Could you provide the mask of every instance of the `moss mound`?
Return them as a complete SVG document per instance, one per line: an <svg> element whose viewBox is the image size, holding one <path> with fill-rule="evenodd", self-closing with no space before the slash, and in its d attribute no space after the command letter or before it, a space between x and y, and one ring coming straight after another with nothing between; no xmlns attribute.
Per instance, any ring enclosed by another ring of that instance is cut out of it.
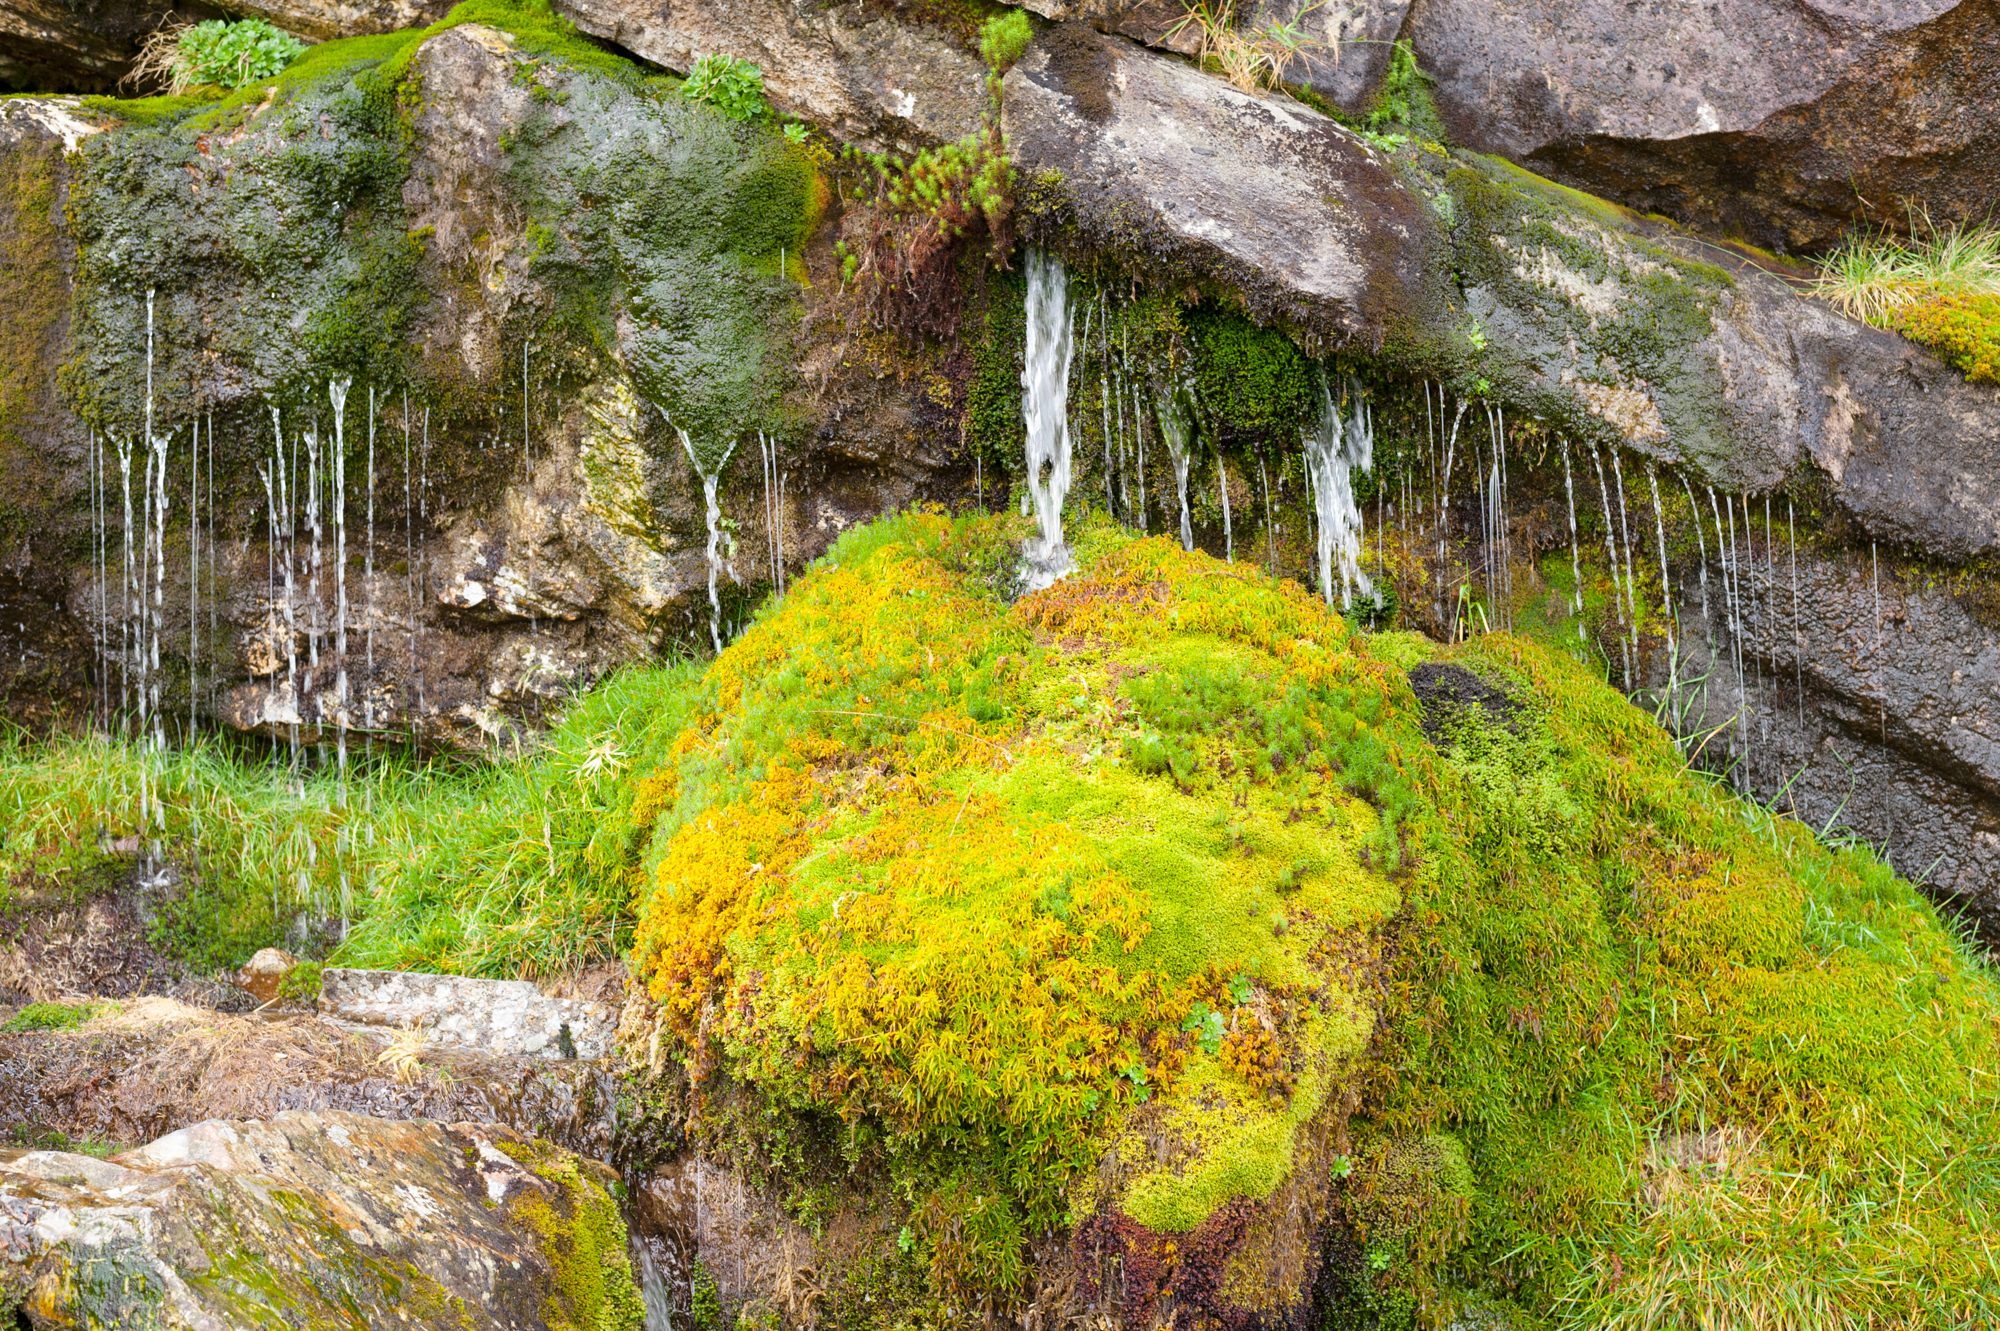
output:
<svg viewBox="0 0 2000 1331"><path fill-rule="evenodd" d="M1254 1309L1255 1206L1324 1174L1340 1221L1319 1303L1327 1325L1428 1325L1503 1297L1573 1325L1976 1325L1994 1301L1996 988L1915 893L1864 850L1834 850L1690 772L1651 721L1575 664L1502 636L1451 652L1410 636L1362 637L1298 589L1160 542L1089 532L1072 579L1009 603L1012 534L1002 523L913 514L855 532L709 669L670 757L638 782L638 822L652 821L635 963L657 1005L661 1047L688 1075L697 1132L755 1153L803 1192L818 1142L846 1173L886 1178L910 1217L903 1235L940 1299L1023 1289L1031 1239L1048 1230L1181 1235L1210 1261L1200 1307ZM1413 689L1406 671L1443 661L1477 686ZM1155 1242L1156 1287L1197 1294Z"/></svg>

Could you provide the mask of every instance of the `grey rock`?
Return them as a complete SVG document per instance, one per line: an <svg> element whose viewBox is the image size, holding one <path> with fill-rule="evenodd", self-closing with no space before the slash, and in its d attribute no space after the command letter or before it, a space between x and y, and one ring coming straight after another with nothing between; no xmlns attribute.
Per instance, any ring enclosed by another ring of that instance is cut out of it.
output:
<svg viewBox="0 0 2000 1331"><path fill-rule="evenodd" d="M609 1209L608 1172L577 1163L577 1184L552 1181L526 1162L551 1152L502 1127L385 1120L350 1114L290 1112L259 1123L206 1120L110 1160L54 1151L0 1152L0 1297L21 1305L29 1327L88 1325L214 1331L272 1318L291 1324L347 1321L356 1308L396 1313L399 1326L461 1328L464 1308L478 1308L480 1326L526 1330L547 1325L547 1308L565 1306L557 1276L561 1251L548 1251L528 1215L568 1216L585 1204ZM623 1266L623 1305L607 1300L610 1326L637 1331L637 1295Z"/></svg>
<svg viewBox="0 0 2000 1331"><path fill-rule="evenodd" d="M382 1026L345 1024L296 1010L238 1016L170 997L132 997L104 1006L83 1026L60 1031L0 1032L0 1130L34 1141L58 1134L69 1139L132 1144L209 1119L265 1119L289 1110L336 1110L386 1118L498 1124L597 1159L614 1156L612 1073L605 1063L485 1054Z"/></svg>
<svg viewBox="0 0 2000 1331"><path fill-rule="evenodd" d="M1247 94L1186 64L1069 23L1042 35L1005 79L1003 126L1046 235L1083 253L1115 255L1160 283L1209 283L1240 299L1256 319L1289 323L1316 340L1367 349L1434 316L1429 306L1433 266L1446 255L1441 229L1421 199L1402 184L1386 159L1339 124L1288 99Z"/></svg>
<svg viewBox="0 0 2000 1331"><path fill-rule="evenodd" d="M1695 569L1677 571L1685 677L1703 680L1679 726L1687 734L1716 733L1705 756L1714 766L1732 768L1742 785L1818 829L1855 834L1884 851L1903 873L1924 882L1993 937L2000 937L2000 624L1973 587L1935 579L1922 567L1866 550L1799 549L1795 579L1790 548L1768 549L1754 540L1741 553L1740 635L1731 639L1719 567L1708 569L1708 621L1701 619L1702 590ZM1651 683L1664 685L1664 668L1656 662Z"/></svg>
<svg viewBox="0 0 2000 1331"><path fill-rule="evenodd" d="M1991 207L2000 157L2000 9L1988 0L1725 0L1710 4L1636 7L1611 0L1417 0L1406 27L1453 141L1506 156L1602 195L1778 249L1812 248L1831 243L1860 221L1903 225L1912 202L1945 219L1984 219Z"/></svg>
<svg viewBox="0 0 2000 1331"><path fill-rule="evenodd" d="M323 1017L358 1025L422 1031L427 1040L493 1056L598 1059L611 1052L617 1015L601 1005L547 996L532 983L409 972L328 968L323 972L319 1011Z"/></svg>
<svg viewBox="0 0 2000 1331"><path fill-rule="evenodd" d="M909 150L961 137L976 128L985 105L984 68L972 54L932 30L907 22L864 0L729 0L728 4L701 0L560 0L558 7L586 33L614 43L651 62L684 74L699 56L720 52L760 65L768 98L779 112L817 122L840 140L879 150Z"/></svg>

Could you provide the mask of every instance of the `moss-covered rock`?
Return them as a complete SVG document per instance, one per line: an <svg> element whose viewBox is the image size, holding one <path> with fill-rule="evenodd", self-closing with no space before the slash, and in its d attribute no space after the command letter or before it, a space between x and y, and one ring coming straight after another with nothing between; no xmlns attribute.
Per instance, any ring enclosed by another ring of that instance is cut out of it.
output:
<svg viewBox="0 0 2000 1331"><path fill-rule="evenodd" d="M609 1171L501 1128L376 1119L354 1114L286 1112L264 1122L206 1121L109 1160L51 1151L16 1153L0 1167L0 1291L17 1300L33 1325L187 1328L279 1322L292 1327L349 1327L393 1315L399 1324L435 1331L548 1327L571 1331L638 1331L645 1317L625 1253L625 1228L606 1189Z"/></svg>
<svg viewBox="0 0 2000 1331"><path fill-rule="evenodd" d="M1693 773L1653 722L1570 662L1503 636L1448 653L1415 637L1362 638L1298 589L1158 542L1087 533L1074 577L1011 603L1005 528L917 514L853 534L711 668L672 759L646 779L656 808L636 962L656 1007L659 1059L688 1079L696 1138L796 1196L838 1185L906 1217L899 1234L941 1305L1040 1298L1063 1272L1073 1298L1134 1321L1173 1307L1192 1317L1281 1318L1307 1306L1312 1282L1275 1276L1346 1261L1348 1305L1434 1325L1478 1289L1561 1319L1580 1306L1600 1325L1658 1298L1685 1320L1751 1318L1816 1299L1847 1326L1910 1308L1952 1323L1996 1288L1985 1250L1994 1104L1964 1072L2000 1063L1994 987L1912 889L1862 850L1836 852ZM1714 1130L1748 1144L1721 1173L1677 1162ZM1480 688L1413 690L1404 670L1442 656ZM1332 1237L1278 1221L1330 1195L1347 1227ZM1750 1226L1748 1261L1710 1243L1724 1213ZM1798 1236L1818 1224L1841 1236L1837 1258L1813 1258ZM1114 1258L1125 1274L1115 1288L1088 1274Z"/></svg>

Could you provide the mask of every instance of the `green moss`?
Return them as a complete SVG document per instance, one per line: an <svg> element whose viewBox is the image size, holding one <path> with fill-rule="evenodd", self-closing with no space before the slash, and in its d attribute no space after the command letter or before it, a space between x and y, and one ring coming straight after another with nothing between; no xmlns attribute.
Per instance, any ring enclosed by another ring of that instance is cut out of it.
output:
<svg viewBox="0 0 2000 1331"><path fill-rule="evenodd" d="M46 374L65 312L56 174L61 157L61 145L51 142L38 152L22 144L10 150L0 168L0 306L8 315L0 324L0 538L20 546L32 537L38 551L50 539L51 525L45 518L54 486L38 449L29 448L29 436L51 405Z"/></svg>
<svg viewBox="0 0 2000 1331"><path fill-rule="evenodd" d="M0 1027L0 1031L12 1033L65 1030L80 1026L92 1019L98 1011L98 1005L83 1003L69 1004L52 1002L31 1003L18 1011Z"/></svg>
<svg viewBox="0 0 2000 1331"><path fill-rule="evenodd" d="M543 1311L549 1331L639 1331L645 1320L645 1308L631 1272L626 1228L613 1199L599 1182L587 1176L575 1156L540 1142L501 1142L499 1148L531 1171L551 1189L547 1194L522 1189L508 1199L509 1211L536 1235L552 1271L553 1287Z"/></svg>
<svg viewBox="0 0 2000 1331"><path fill-rule="evenodd" d="M1276 329L1256 327L1237 313L1202 307L1186 315L1186 326L1201 403L1229 442L1252 441L1290 445L1306 431L1317 407L1312 394L1313 366L1290 339Z"/></svg>
<svg viewBox="0 0 2000 1331"><path fill-rule="evenodd" d="M979 460L989 485L1001 490L1002 478L1018 468L1025 446L1025 429L1021 408L1021 376L1025 345L1025 284L1018 273L992 274L987 281L979 335L973 346L973 372L967 388L964 416L967 446Z"/></svg>

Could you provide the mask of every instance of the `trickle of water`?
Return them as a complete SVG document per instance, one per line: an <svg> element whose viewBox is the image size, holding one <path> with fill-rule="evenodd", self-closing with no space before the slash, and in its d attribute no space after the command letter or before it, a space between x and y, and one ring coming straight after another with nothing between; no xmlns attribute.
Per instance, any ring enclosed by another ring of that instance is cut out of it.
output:
<svg viewBox="0 0 2000 1331"><path fill-rule="evenodd" d="M1277 569L1276 530L1267 470L1261 451L1258 456L1258 468L1267 543L1268 572L1275 577Z"/></svg>
<svg viewBox="0 0 2000 1331"><path fill-rule="evenodd" d="M1787 505L1788 533L1789 538L1793 634L1795 658L1795 688L1799 723L1803 727L1803 665L1805 646L1802 632L1797 553L1795 508L1792 500L1788 496Z"/></svg>
<svg viewBox="0 0 2000 1331"><path fill-rule="evenodd" d="M1612 508L1608 484L1599 451L1593 443L1591 451L1593 464L1600 484L1600 497L1605 519L1605 544L1613 582L1614 602L1618 624L1624 686L1629 693L1633 682L1632 644L1627 635L1628 624L1625 597L1621 584L1621 566L1617 546L1617 521Z"/></svg>
<svg viewBox="0 0 2000 1331"><path fill-rule="evenodd" d="M334 641L335 663L335 693L338 773L337 800L343 809L347 802L349 682L347 657L346 498L345 407L351 380L341 379L328 382L328 392L333 411L334 437L331 467L335 579Z"/></svg>
<svg viewBox="0 0 2000 1331"><path fill-rule="evenodd" d="M1176 483L1181 541L1185 551L1194 549L1188 491L1194 430L1185 405L1176 394L1170 391L1157 398L1155 413L1161 436L1168 449Z"/></svg>
<svg viewBox="0 0 2000 1331"><path fill-rule="evenodd" d="M1564 439L1562 450L1570 542L1572 549L1573 581L1573 612L1577 621L1577 630L1580 642L1587 641L1587 636L1583 620L1584 606L1580 560L1580 547L1572 473L1569 441Z"/></svg>
<svg viewBox="0 0 2000 1331"><path fill-rule="evenodd" d="M1372 595L1373 583L1360 568L1359 558L1363 534L1363 516L1353 496L1353 474L1372 468L1373 438L1372 418L1358 383L1349 382L1345 394L1351 401L1345 418L1325 375L1319 376L1320 409L1314 431L1304 438L1307 472L1316 523L1317 572L1323 600L1331 606L1337 590L1343 610L1351 608L1354 591Z"/></svg>
<svg viewBox="0 0 2000 1331"><path fill-rule="evenodd" d="M370 385L368 401L364 583L368 602L364 631L364 685L363 720L366 743L372 751L375 724L374 709L375 636L377 590L375 581L376 469L376 429L378 408L375 387Z"/></svg>
<svg viewBox="0 0 2000 1331"><path fill-rule="evenodd" d="M1037 522L1038 536L1027 549L1027 583L1030 589L1048 586L1073 568L1062 527L1062 510L1071 482L1071 445L1067 415L1068 383L1072 353L1073 312L1068 299L1067 273L1059 259L1033 248L1027 258L1026 341L1022 378L1024 419L1026 428L1027 498Z"/></svg>
<svg viewBox="0 0 2000 1331"><path fill-rule="evenodd" d="M1886 745L1886 692L1879 684L1882 665L1883 641L1883 618L1881 604L1878 548L1876 542L1871 540L1871 577L1875 634L1871 673L1876 677L1877 687L1879 741Z"/></svg>
<svg viewBox="0 0 2000 1331"><path fill-rule="evenodd" d="M1620 451L1615 447L1610 449L1618 502L1618 521L1624 550L1625 592L1629 614L1632 656L1636 664L1640 655L1639 630L1639 612L1636 601L1636 583L1625 488L1622 475L1622 463Z"/></svg>
<svg viewBox="0 0 2000 1331"><path fill-rule="evenodd" d="M734 452L735 440L731 439L711 465L705 465L686 430L672 424L668 417L668 424L675 432L702 485L705 509L706 533L707 590L711 611L711 640L713 649L719 656L723 643L722 613L719 596L719 580L724 568L722 513L719 502L719 481L723 469Z"/></svg>
<svg viewBox="0 0 2000 1331"><path fill-rule="evenodd" d="M1217 482L1222 514L1225 543L1225 561L1233 564L1233 529L1225 459L1221 452L1217 450L1216 457Z"/></svg>
<svg viewBox="0 0 2000 1331"><path fill-rule="evenodd" d="M1661 612L1668 636L1669 686L1670 694L1678 691L1678 614L1675 608L1665 540L1663 508L1657 478L1657 469L1649 463L1647 472L1656 528L1656 538L1662 584Z"/></svg>
<svg viewBox="0 0 2000 1331"><path fill-rule="evenodd" d="M196 417L192 426L189 462L190 489L189 504L188 664L188 706L186 736L191 739L195 731L198 690L199 643L200 461L200 418Z"/></svg>

